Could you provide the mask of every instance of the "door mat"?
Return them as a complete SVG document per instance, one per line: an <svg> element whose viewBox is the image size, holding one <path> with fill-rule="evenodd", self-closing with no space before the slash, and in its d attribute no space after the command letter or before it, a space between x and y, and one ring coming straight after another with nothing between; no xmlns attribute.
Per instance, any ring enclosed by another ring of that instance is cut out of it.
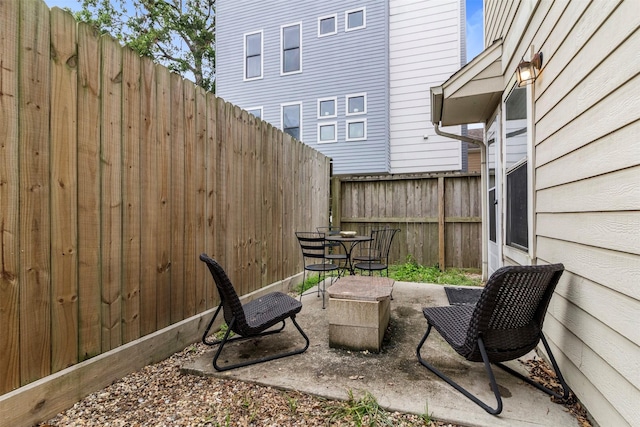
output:
<svg viewBox="0 0 640 427"><path fill-rule="evenodd" d="M478 300L483 289L484 288L467 288L449 287L445 287L445 291L450 305L474 305Z"/></svg>

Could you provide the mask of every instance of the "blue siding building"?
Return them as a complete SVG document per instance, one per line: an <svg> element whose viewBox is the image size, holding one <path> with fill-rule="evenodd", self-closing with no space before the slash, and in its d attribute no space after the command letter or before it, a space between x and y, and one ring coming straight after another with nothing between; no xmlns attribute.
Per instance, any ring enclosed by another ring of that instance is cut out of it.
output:
<svg viewBox="0 0 640 427"><path fill-rule="evenodd" d="M217 0L217 67L216 84L218 96L239 106L333 158L335 174L380 173L393 172L392 153L390 86L390 9L395 1L384 0L362 1L277 1L261 2L245 0ZM419 143L424 145L424 135L428 133L429 116L420 117ZM421 105L427 113L429 108L428 85ZM447 153L459 159L450 163L461 167L460 150ZM460 62L456 61L451 70L459 68ZM456 7L464 0L454 0ZM447 74L436 81L440 84Z"/></svg>

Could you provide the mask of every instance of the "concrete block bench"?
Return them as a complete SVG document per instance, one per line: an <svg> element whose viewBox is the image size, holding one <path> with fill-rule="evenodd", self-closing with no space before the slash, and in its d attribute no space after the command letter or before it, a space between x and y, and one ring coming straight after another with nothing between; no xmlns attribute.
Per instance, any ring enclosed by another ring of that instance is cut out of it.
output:
<svg viewBox="0 0 640 427"><path fill-rule="evenodd" d="M385 331L389 323L390 311L390 301L394 280L384 277L362 276L346 276L338 280L327 290L329 297L328 311L329 321L329 347L361 351L366 350L379 353Z"/></svg>

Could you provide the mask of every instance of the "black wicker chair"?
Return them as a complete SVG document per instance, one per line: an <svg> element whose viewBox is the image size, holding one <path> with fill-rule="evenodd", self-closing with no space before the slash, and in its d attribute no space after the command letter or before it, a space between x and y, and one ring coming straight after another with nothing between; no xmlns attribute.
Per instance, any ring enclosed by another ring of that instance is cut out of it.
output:
<svg viewBox="0 0 640 427"><path fill-rule="evenodd" d="M569 388L564 379L548 344L542 332L543 321L552 295L564 268L562 264L539 266L512 266L500 268L491 276L475 306L467 306L463 305L423 308L423 313L428 323L428 328L417 348L417 355L419 362L489 413L496 415L502 411L502 399L490 364L493 363L504 370L550 395L566 400L569 395ZM448 344L459 354L467 360L475 362L483 362L497 401L497 408L492 408L422 358L421 350L433 326ZM523 356L536 347L541 339L563 389L562 395L526 377L501 363Z"/></svg>
<svg viewBox="0 0 640 427"><path fill-rule="evenodd" d="M368 271L370 275L377 270L382 276L382 272L385 271L388 277L388 262L391 244L396 233L401 230L397 229L385 228L384 229L372 230L371 235L373 239L368 248L368 255L354 257L354 259L358 261L354 266L354 268L365 271Z"/></svg>
<svg viewBox="0 0 640 427"><path fill-rule="evenodd" d="M204 344L218 347L213 359L213 365L216 370L222 371L263 362L302 353L309 347L309 339L296 321L295 316L302 310L302 304L294 298L280 292L273 292L242 305L238 296L232 284L224 270L216 261L205 254L200 254L200 260L206 263L212 275L220 296L221 302L205 331L202 340ZM233 341L258 337L273 334L282 331L288 317L298 330L306 342L305 347L287 352L224 366L219 366L217 362L226 343ZM207 339L210 329L222 308L227 328L223 339L211 341ZM269 329L278 323L282 323L278 329ZM231 332L236 333L237 337L229 338Z"/></svg>

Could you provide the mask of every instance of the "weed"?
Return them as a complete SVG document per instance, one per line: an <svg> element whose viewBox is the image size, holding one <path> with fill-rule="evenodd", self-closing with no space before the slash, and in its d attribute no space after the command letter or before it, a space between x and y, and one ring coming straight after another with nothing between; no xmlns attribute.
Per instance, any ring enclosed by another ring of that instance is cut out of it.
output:
<svg viewBox="0 0 640 427"><path fill-rule="evenodd" d="M362 398L358 399L355 398L352 390L348 390L348 400L334 408L330 418L330 422L339 422L339 420L343 420L349 423L353 423L356 427L369 426L392 426L393 424L386 412L379 406L374 396L367 391Z"/></svg>
<svg viewBox="0 0 640 427"><path fill-rule="evenodd" d="M426 402L425 405L425 411L424 413L420 415L420 417L423 421L425 425L429 426L432 422L431 414L429 414L428 406L428 402Z"/></svg>
<svg viewBox="0 0 640 427"><path fill-rule="evenodd" d="M219 330L214 334L216 339L219 340L223 339L228 329L228 325L226 323L222 323ZM231 331L228 338L230 338L234 336L235 335L233 331Z"/></svg>
<svg viewBox="0 0 640 427"><path fill-rule="evenodd" d="M288 394L285 394L285 397L287 400L289 408L292 413L296 413L297 412L298 404L298 400L289 396Z"/></svg>
<svg viewBox="0 0 640 427"><path fill-rule="evenodd" d="M311 275L302 283L294 287L294 291L298 294L300 294L313 287L317 285L320 281L320 277L319 273L318 275ZM336 274L335 272L328 272L324 277L330 277Z"/></svg>
<svg viewBox="0 0 640 427"><path fill-rule="evenodd" d="M427 283L444 284L463 286L477 286L481 285L481 281L480 277L475 278L470 277L468 273L476 271L453 268L442 271L436 266L429 267L418 264L410 254L404 264L397 264L389 266L389 276L395 280L399 281Z"/></svg>

